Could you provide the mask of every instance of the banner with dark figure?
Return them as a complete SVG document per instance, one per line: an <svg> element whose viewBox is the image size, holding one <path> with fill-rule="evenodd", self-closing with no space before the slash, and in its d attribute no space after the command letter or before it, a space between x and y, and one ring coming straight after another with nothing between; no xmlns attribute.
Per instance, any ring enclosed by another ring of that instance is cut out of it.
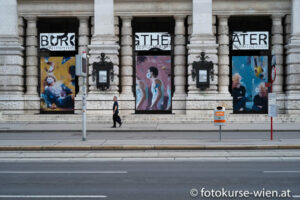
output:
<svg viewBox="0 0 300 200"><path fill-rule="evenodd" d="M41 111L45 112L49 112L49 111L53 112L60 111L58 112L69 111L74 111L75 83L75 57L40 57L40 84L41 106Z"/></svg>
<svg viewBox="0 0 300 200"><path fill-rule="evenodd" d="M137 56L136 59L136 110L171 110L171 56Z"/></svg>
<svg viewBox="0 0 300 200"><path fill-rule="evenodd" d="M268 88L265 86L268 81L268 56L232 56L232 88L233 104L233 108L234 112L250 112L267 113L268 107Z"/></svg>

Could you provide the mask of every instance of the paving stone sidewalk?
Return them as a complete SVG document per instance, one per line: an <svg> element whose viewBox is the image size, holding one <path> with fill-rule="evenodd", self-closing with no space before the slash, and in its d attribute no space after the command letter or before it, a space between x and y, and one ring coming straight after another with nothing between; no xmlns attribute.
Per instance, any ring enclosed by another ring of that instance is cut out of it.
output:
<svg viewBox="0 0 300 200"><path fill-rule="evenodd" d="M198 124L161 124L155 123L151 124L147 123L146 124L126 123L120 128L112 129L110 124L102 123L104 124L88 124L88 141L81 141L81 124L65 123L56 124L48 123L0 123L0 150L96 150L194 150L233 149L300 149L300 124L274 124L275 136L273 141L269 141L269 132L270 124L265 123L255 124L227 124L224 128L224 138L219 142L218 131L218 127L208 123ZM292 137L280 137L275 135L285 136L290 133ZM34 137L28 138L31 133L35 133ZM63 132L65 134L69 133L69 136L62 137ZM98 137L89 137L93 134L98 134ZM237 137L227 136L234 133ZM15 138L8 138L14 134ZM50 138L41 136L53 136Z"/></svg>
<svg viewBox="0 0 300 200"><path fill-rule="evenodd" d="M213 123L159 123L128 123L127 124L125 120L121 128L112 129L110 123L87 123L87 131L100 131L98 132L106 131L123 131L127 132L142 131L218 131L219 127L214 125ZM46 123L30 122L24 123L4 122L0 122L0 132L32 132L36 131L40 132L45 131L79 131L83 128L81 123L74 123L70 122L66 123L62 122L63 123L52 122ZM269 122L265 123L228 123L224 126L222 128L223 131L266 131L270 130L270 123ZM300 123L274 123L273 127L275 131L299 131L300 134Z"/></svg>

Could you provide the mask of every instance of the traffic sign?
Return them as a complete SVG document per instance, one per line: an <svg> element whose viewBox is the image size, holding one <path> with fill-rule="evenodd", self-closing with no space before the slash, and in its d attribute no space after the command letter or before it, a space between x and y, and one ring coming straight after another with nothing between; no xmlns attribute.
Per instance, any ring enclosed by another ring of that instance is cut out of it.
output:
<svg viewBox="0 0 300 200"><path fill-rule="evenodd" d="M214 111L214 125L217 126L225 126L226 121L225 116L225 107L217 107Z"/></svg>
<svg viewBox="0 0 300 200"><path fill-rule="evenodd" d="M276 117L277 115L277 110L276 97L277 99L276 93L269 93L268 96L268 115L271 117Z"/></svg>
<svg viewBox="0 0 300 200"><path fill-rule="evenodd" d="M276 67L274 66L272 66L271 77L271 83L273 83L275 81L276 77Z"/></svg>

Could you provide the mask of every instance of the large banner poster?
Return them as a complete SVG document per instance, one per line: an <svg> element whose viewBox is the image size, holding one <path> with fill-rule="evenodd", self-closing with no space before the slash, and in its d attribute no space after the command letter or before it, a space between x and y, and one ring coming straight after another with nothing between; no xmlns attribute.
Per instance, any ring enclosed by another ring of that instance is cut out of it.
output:
<svg viewBox="0 0 300 200"><path fill-rule="evenodd" d="M137 56L136 59L136 110L143 111L156 110L160 111L167 110L171 110L171 56Z"/></svg>
<svg viewBox="0 0 300 200"><path fill-rule="evenodd" d="M40 57L40 74L41 82L40 80L41 108L42 111L49 111L53 112L58 111L60 112L65 111L74 111L75 82L75 57Z"/></svg>
<svg viewBox="0 0 300 200"><path fill-rule="evenodd" d="M268 107L268 89L265 85L268 81L268 56L232 56L232 88L233 104L233 108L234 112L254 112L267 113Z"/></svg>

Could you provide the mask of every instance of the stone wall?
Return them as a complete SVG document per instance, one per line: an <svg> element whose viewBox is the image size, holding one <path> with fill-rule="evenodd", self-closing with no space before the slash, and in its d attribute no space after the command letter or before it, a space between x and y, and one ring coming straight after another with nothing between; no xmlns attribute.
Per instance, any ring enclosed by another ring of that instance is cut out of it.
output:
<svg viewBox="0 0 300 200"><path fill-rule="evenodd" d="M1 26L0 35L0 110L4 113L39 113L39 98L37 90L38 81L37 32L36 21L42 17L77 17L79 22L79 51L87 51L89 58L89 66L87 106L88 114L111 114L112 97L116 95L120 100L120 107L122 115L129 115L135 112L135 100L133 92L133 72L132 21L133 17L154 16L173 16L175 21L174 74L173 114L178 115L184 115L193 116L198 114L205 115L217 106L226 106L227 112L232 113L232 98L228 90L229 81L229 48L228 17L236 15L269 15L273 22L272 29L272 49L277 59L278 75L274 88L278 95L278 101L281 113L300 113L299 76L299 40L300 34L298 30L300 26L296 11L299 5L296 0L244 0L175 0L171 1L155 0L62 0L31 0L0 0L1 9L0 16L6 22L0 22ZM114 79L109 90L103 91L98 90L91 74L93 62L99 61L99 56L102 52L106 53L114 64ZM214 74L209 88L205 90L200 90L192 79L191 72L193 62L199 60L198 56L203 50L214 64ZM76 113L81 113L81 88L76 96L75 107ZM82 85L81 77L78 85ZM26 47L26 54L22 51ZM188 34L185 38L186 29Z"/></svg>

